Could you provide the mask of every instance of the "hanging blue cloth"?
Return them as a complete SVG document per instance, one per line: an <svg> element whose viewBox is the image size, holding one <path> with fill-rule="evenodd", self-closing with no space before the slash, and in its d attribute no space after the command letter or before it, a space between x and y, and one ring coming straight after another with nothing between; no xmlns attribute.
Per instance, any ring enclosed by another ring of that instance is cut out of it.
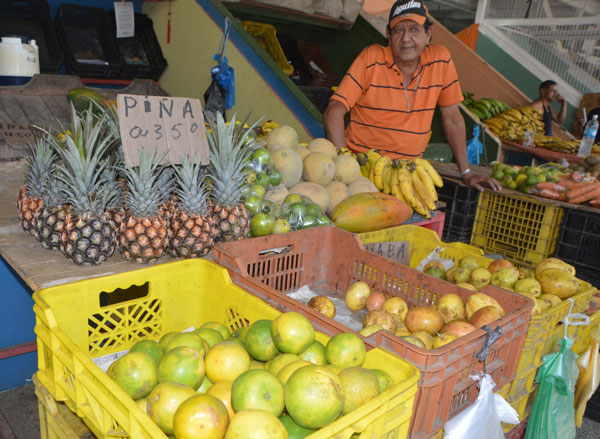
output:
<svg viewBox="0 0 600 439"><path fill-rule="evenodd" d="M226 93L225 102L225 109L231 109L235 104L235 73L233 67L229 66L227 57L225 55L226 46L231 26L230 20L226 16L225 20L223 36L220 45L219 52L212 57L219 63L211 69L211 76L213 80L217 81Z"/></svg>

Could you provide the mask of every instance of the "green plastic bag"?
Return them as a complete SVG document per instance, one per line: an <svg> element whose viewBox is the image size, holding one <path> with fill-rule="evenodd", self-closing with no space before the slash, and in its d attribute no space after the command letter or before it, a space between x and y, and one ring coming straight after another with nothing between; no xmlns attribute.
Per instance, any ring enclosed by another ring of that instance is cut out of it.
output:
<svg viewBox="0 0 600 439"><path fill-rule="evenodd" d="M543 364L538 370L535 381L539 383L537 395L531 413L527 427L525 439L574 439L576 435L575 425L574 394L575 386L579 372L576 362L576 356L572 350L573 340L562 338L559 352L547 355L543 359Z"/></svg>

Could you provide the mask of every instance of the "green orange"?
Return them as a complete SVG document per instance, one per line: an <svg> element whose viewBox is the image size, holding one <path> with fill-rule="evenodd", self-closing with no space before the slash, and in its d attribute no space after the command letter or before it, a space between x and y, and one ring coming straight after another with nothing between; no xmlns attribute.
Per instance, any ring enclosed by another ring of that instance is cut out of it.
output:
<svg viewBox="0 0 600 439"><path fill-rule="evenodd" d="M222 323L214 321L210 321L201 325L201 328L205 328L214 329L221 333L224 339L231 337L231 332L227 326Z"/></svg>
<svg viewBox="0 0 600 439"><path fill-rule="evenodd" d="M210 328L199 328L194 331L193 330L194 334L198 335L208 343L211 348L216 344L224 340L223 336L218 330Z"/></svg>
<svg viewBox="0 0 600 439"><path fill-rule="evenodd" d="M183 384L197 390L204 380L205 374L205 369L204 362L200 353L195 349L185 346L179 346L165 353L158 367L158 381L161 383L169 382Z"/></svg>
<svg viewBox="0 0 600 439"><path fill-rule="evenodd" d="M340 372L338 376L341 382L345 397L344 402L344 407L342 411L343 416L347 414L363 405L380 394L380 388L379 381L376 374L371 370L359 367L350 367Z"/></svg>
<svg viewBox="0 0 600 439"><path fill-rule="evenodd" d="M281 369L288 364L296 361L300 359L299 355L291 354L286 354L284 353L277 356L270 361L267 369L272 375L276 376Z"/></svg>
<svg viewBox="0 0 600 439"><path fill-rule="evenodd" d="M362 340L358 335L351 333L342 333L336 335L329 340L325 349L327 361L340 367L343 369L350 367L358 367L363 365L366 355L366 348Z"/></svg>
<svg viewBox="0 0 600 439"><path fill-rule="evenodd" d="M380 393L382 393L395 384L392 377L386 372L380 369L372 369L372 371L377 377L379 381L380 387Z"/></svg>
<svg viewBox="0 0 600 439"><path fill-rule="evenodd" d="M233 381L241 374L249 369L250 365L250 357L246 350L237 343L229 341L224 341L215 345L208 353L205 360L206 370L206 374L210 380L215 384L222 381Z"/></svg>
<svg viewBox="0 0 600 439"><path fill-rule="evenodd" d="M279 419L286 429L289 435L289 439L303 439L310 435L318 430L313 429L309 429L301 426L296 423L289 415L282 415Z"/></svg>
<svg viewBox="0 0 600 439"><path fill-rule="evenodd" d="M314 340L313 342L306 350L299 354L299 357L304 360L308 361L314 364L324 366L327 362L325 350L325 346L321 342Z"/></svg>
<svg viewBox="0 0 600 439"><path fill-rule="evenodd" d="M158 342L151 340L140 340L132 346L129 352L135 352L140 351L145 353L151 356L157 365L160 361L164 353L164 349L160 345Z"/></svg>
<svg viewBox="0 0 600 439"><path fill-rule="evenodd" d="M224 438L229 425L229 415L226 406L215 396L203 394L194 396L188 399L181 404L175 414L173 422L174 435L178 438L195 439L220 439Z"/></svg>
<svg viewBox="0 0 600 439"><path fill-rule="evenodd" d="M280 353L273 340L271 334L271 320L258 320L252 324L246 333L245 340L246 349L251 356L256 360L266 362L276 357Z"/></svg>
<svg viewBox="0 0 600 439"><path fill-rule="evenodd" d="M173 418L178 407L186 400L196 395L195 390L190 387L181 384L171 383L161 383L156 386L148 396L147 409L147 414L167 435L173 435Z"/></svg>
<svg viewBox="0 0 600 439"><path fill-rule="evenodd" d="M233 383L231 391L231 396L232 406L235 412L248 409L254 409L265 410L276 416L280 416L284 408L284 387L277 377L265 370L252 369L245 372L236 379Z"/></svg>
<svg viewBox="0 0 600 439"><path fill-rule="evenodd" d="M280 315L272 322L271 329L271 336L278 350L285 353L289 353L298 355L304 351L313 343L315 336L314 329L311 323L306 317L299 313L295 312L288 312Z"/></svg>
<svg viewBox="0 0 600 439"><path fill-rule="evenodd" d="M231 395L233 381L221 381L212 386L206 393L210 395L214 396L221 400L226 407L229 415L229 419L232 419L235 413L232 406Z"/></svg>
<svg viewBox="0 0 600 439"><path fill-rule="evenodd" d="M159 344L163 349L164 350L167 346L170 341L175 335L179 334L179 332L172 331L165 334L160 338L159 343Z"/></svg>
<svg viewBox="0 0 600 439"><path fill-rule="evenodd" d="M226 434L225 439L288 439L288 434L285 428L278 418L268 411L251 409L241 411L236 413L231 422Z"/></svg>
<svg viewBox="0 0 600 439"><path fill-rule="evenodd" d="M299 360L292 363L288 364L281 369L277 375L277 378L285 385L289 379L290 376L297 370L303 367L313 364L305 360Z"/></svg>
<svg viewBox="0 0 600 439"><path fill-rule="evenodd" d="M203 359L206 354L203 341L201 337L196 334L192 332L186 332L184 333L180 333L171 338L165 349L166 353L172 349L177 347L184 346L190 347L198 351Z"/></svg>
<svg viewBox="0 0 600 439"><path fill-rule="evenodd" d="M108 375L112 379L134 400L146 397L158 382L156 364L151 356L143 352L132 352L125 355L112 363L108 371Z"/></svg>

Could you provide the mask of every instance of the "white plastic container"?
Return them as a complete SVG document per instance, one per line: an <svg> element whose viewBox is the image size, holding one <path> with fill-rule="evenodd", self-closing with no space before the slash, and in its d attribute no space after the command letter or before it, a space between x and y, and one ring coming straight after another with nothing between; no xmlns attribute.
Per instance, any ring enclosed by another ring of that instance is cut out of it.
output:
<svg viewBox="0 0 600 439"><path fill-rule="evenodd" d="M39 52L35 40L31 40L25 44L20 37L2 37L0 44L0 85L20 85L29 81L34 74L39 74Z"/></svg>

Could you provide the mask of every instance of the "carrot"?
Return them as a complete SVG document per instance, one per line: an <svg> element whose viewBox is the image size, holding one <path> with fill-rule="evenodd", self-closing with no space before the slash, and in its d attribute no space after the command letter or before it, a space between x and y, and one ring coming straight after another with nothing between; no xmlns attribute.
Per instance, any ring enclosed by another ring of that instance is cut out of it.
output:
<svg viewBox="0 0 600 439"><path fill-rule="evenodd" d="M582 196L587 193L592 191L597 188L600 187L600 183L589 183L586 185L579 186L571 189L566 194L568 199L571 200ZM591 199L593 198L588 198Z"/></svg>
<svg viewBox="0 0 600 439"><path fill-rule="evenodd" d="M599 197L600 197L600 185L596 185L591 191L586 192L578 197L573 198L569 198L569 202L573 204L577 204L588 201L593 200Z"/></svg>
<svg viewBox="0 0 600 439"><path fill-rule="evenodd" d="M572 172L570 175L570 179L574 181L579 182L583 180L584 174L583 174L579 172Z"/></svg>
<svg viewBox="0 0 600 439"><path fill-rule="evenodd" d="M539 182L541 183L537 183L536 187L541 190L546 189L554 191L560 193L565 191L566 187L561 185L561 184L550 182Z"/></svg>
<svg viewBox="0 0 600 439"><path fill-rule="evenodd" d="M568 178L569 177L564 177L558 181L558 184L567 188L571 188L575 185L578 183L576 183Z"/></svg>
<svg viewBox="0 0 600 439"><path fill-rule="evenodd" d="M553 190L545 188L544 188L540 190L539 191L539 196L552 199L560 200L562 199L561 194Z"/></svg>

